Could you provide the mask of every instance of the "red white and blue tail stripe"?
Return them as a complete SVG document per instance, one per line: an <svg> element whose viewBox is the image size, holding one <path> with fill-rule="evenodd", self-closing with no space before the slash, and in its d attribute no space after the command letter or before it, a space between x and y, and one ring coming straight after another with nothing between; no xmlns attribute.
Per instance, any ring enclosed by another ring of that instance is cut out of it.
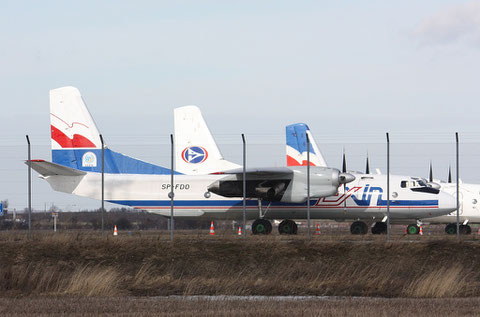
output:
<svg viewBox="0 0 480 317"><path fill-rule="evenodd" d="M310 141L310 165L313 166L327 167L327 165L307 125L303 123L299 123L286 126L286 144L287 166L307 166L307 133Z"/></svg>
<svg viewBox="0 0 480 317"><path fill-rule="evenodd" d="M52 145L52 162L68 167L89 172L101 172L101 142L98 129L78 89L74 87L62 87L50 91L51 147ZM170 170L165 168L136 159L113 151L109 149L105 149L105 173L112 173L139 174L170 174Z"/></svg>

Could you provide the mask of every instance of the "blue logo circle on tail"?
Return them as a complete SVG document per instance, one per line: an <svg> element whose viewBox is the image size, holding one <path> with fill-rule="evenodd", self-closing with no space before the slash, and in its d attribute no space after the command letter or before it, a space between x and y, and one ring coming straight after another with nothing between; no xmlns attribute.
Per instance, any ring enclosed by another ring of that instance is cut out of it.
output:
<svg viewBox="0 0 480 317"><path fill-rule="evenodd" d="M193 164L197 164L202 163L208 158L208 152L202 147L196 146L192 146L184 149L182 153L182 158L185 162Z"/></svg>

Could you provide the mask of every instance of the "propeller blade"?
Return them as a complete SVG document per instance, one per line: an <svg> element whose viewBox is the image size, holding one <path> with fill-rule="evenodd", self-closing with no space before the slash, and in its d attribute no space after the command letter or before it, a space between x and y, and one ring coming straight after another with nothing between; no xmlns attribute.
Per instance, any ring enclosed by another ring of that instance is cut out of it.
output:
<svg viewBox="0 0 480 317"><path fill-rule="evenodd" d="M369 159L368 155L367 153L366 164L365 174L370 174Z"/></svg>
<svg viewBox="0 0 480 317"><path fill-rule="evenodd" d="M346 161L345 150L343 153L343 157L342 172L345 173L346 173L347 169L346 165Z"/></svg>
<svg viewBox="0 0 480 317"><path fill-rule="evenodd" d="M433 172L432 163L430 162L429 178L429 182L433 182Z"/></svg>
<svg viewBox="0 0 480 317"><path fill-rule="evenodd" d="M449 165L448 178L448 183L452 183L452 181L451 168Z"/></svg>

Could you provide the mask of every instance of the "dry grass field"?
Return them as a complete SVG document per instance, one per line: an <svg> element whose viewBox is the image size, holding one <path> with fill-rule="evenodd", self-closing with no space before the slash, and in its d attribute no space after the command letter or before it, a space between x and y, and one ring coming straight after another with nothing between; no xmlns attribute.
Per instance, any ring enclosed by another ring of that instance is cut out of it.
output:
<svg viewBox="0 0 480 317"><path fill-rule="evenodd" d="M480 312L480 299L449 299L363 298L342 298L310 300L281 300L273 299L251 300L218 300L198 299L188 300L176 298L130 297L47 297L10 298L0 298L0 316L25 316L29 315L42 316L90 316L94 315L111 316L263 316L390 316L478 316Z"/></svg>
<svg viewBox="0 0 480 317"><path fill-rule="evenodd" d="M86 231L63 233L34 232L33 238L30 242L23 232L1 232L0 238L0 291L3 297L34 296L159 296L182 295L280 295L355 296L424 298L480 297L480 244L476 235L469 236L467 241L455 242L454 237L438 236L409 237L398 234L393 236L393 242L385 243L385 236L372 236L358 237L329 235L315 236L308 242L304 236L286 237L275 235L267 237L248 237L246 241L226 230L210 237L205 231L191 232L177 232L174 243L169 242L168 232L135 232L130 235L123 231L116 238L109 234L103 241L98 233Z"/></svg>

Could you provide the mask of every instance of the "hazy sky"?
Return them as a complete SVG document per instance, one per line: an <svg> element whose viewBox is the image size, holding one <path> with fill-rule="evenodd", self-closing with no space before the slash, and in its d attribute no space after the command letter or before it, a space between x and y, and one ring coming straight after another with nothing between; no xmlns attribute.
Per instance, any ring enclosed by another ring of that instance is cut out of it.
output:
<svg viewBox="0 0 480 317"><path fill-rule="evenodd" d="M118 1L0 1L0 97L3 121L0 127L0 199L8 199L13 207L23 209L26 204L25 134L29 134L34 144L34 158L50 159L48 90L72 84L80 89L100 129L111 148L158 164L167 164L167 135L173 131L173 108L189 104L199 105L229 160L241 161L238 151L239 133L246 133L248 141L258 144L250 148L251 161L259 165L284 165L284 125L307 121L332 166L339 166L342 147L346 147L350 166L359 169L363 167L365 152L369 152L375 166L384 168L384 133L390 130L392 141L398 142L393 172L408 174L427 174L428 161L432 159L441 177L453 159L453 132L459 131L466 144L462 161L469 172L461 175L466 180L480 182L480 173L476 168L480 155L479 137L480 63L480 1L138 1L125 3ZM34 174L34 207L41 208L52 201L65 208L95 207L99 202L56 193ZM436 144L410 146L410 142Z"/></svg>

